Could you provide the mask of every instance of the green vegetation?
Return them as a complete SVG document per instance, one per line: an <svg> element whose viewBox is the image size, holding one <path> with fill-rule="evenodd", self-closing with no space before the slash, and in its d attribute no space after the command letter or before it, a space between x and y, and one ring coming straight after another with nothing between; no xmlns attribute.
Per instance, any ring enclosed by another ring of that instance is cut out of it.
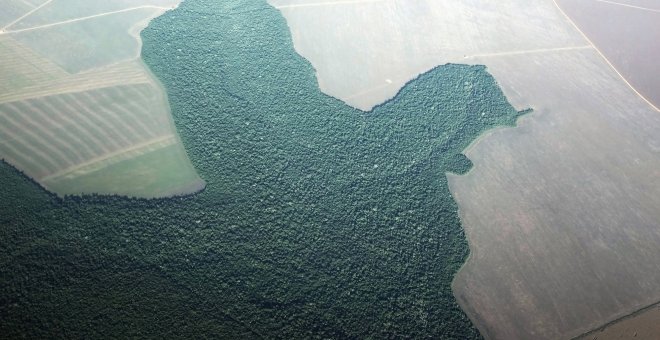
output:
<svg viewBox="0 0 660 340"><path fill-rule="evenodd" d="M149 83L105 87L79 92L58 94L12 102L0 103L0 135L5 136L7 142L0 144L0 155L4 155L15 166L34 178L46 188L60 195L90 193L118 194L144 198L171 196L199 191L204 185L190 162L170 120L168 104L161 92L161 88Z"/></svg>
<svg viewBox="0 0 660 340"><path fill-rule="evenodd" d="M312 67L294 52L284 18L262 0L187 0L177 9L155 20L144 33L144 58L169 91L174 118L193 163L208 185L205 191L192 197L146 200L107 196L55 198L8 166L0 163L0 334L6 337L159 337L288 338L421 337L466 339L480 336L452 298L450 281L467 256L468 250L444 172L464 173L471 164L460 152L483 131L497 125L511 125L520 114L508 104L491 76L481 67L447 65L432 70L407 85L394 99L368 112L357 111L319 92Z"/></svg>
<svg viewBox="0 0 660 340"><path fill-rule="evenodd" d="M198 178L194 168L188 161L186 154L181 145L173 137L165 142L166 146L154 145L152 150L148 148L135 151L136 155L127 152L117 156L118 160L111 158L103 162L98 162L58 177L42 179L42 183L45 187L59 194L79 194L83 192L89 192L91 187L105 193L120 193L134 197L149 193L154 196L159 196L163 197L198 191L203 188L204 183ZM131 156L131 158L122 159Z"/></svg>

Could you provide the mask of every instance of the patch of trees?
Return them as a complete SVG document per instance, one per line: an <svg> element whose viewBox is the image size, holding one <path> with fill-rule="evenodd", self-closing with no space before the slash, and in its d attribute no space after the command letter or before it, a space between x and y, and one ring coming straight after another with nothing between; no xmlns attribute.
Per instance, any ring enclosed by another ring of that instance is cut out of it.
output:
<svg viewBox="0 0 660 340"><path fill-rule="evenodd" d="M450 290L451 279L467 257L468 249L445 175L447 171L463 173L472 165L460 152L481 133L497 125L512 125L519 115L507 102L491 76L482 67L455 65L440 66L407 84L396 97L368 112L361 112L319 92L312 67L294 52L282 15L263 1L232 0L222 1L187 0L178 9L156 19L143 34L145 60L167 88L176 124L194 165L209 185L202 193L188 197L149 200L93 195L56 198L4 164L0 165L0 221L0 288L0 333L7 336L92 338L101 336L136 337L318 338L391 337L478 338L479 334L458 307Z"/></svg>

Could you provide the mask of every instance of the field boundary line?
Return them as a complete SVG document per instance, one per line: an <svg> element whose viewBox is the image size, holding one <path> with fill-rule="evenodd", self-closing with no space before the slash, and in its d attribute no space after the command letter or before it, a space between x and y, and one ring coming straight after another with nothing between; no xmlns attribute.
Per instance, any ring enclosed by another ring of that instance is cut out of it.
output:
<svg viewBox="0 0 660 340"><path fill-rule="evenodd" d="M570 339L571 340L577 340L581 338L584 338L588 336L596 333L602 330L604 330L611 326L615 325L626 320L631 319L639 315L649 311L654 308L660 307L660 301L657 301L630 313L614 319L592 330L585 332Z"/></svg>
<svg viewBox="0 0 660 340"><path fill-rule="evenodd" d="M32 14L42 8L51 3L54 0L49 0L34 8L25 14L6 25L0 29L0 34L6 33L5 32L5 30L10 27L14 25Z"/></svg>
<svg viewBox="0 0 660 340"><path fill-rule="evenodd" d="M591 49L595 48L591 45L586 45L584 46L563 47L555 48L538 49L530 50L526 50L503 52L493 53L479 54L471 55L467 55L463 58L467 59L486 57L493 57L513 55L531 54L551 52L568 51L574 50Z"/></svg>
<svg viewBox="0 0 660 340"><path fill-rule="evenodd" d="M583 46L576 46L552 48L528 50L513 51L483 54L467 55L462 58L467 59L483 57L495 57L513 55L529 54L538 53L554 52L575 50L588 49L593 49L593 45L585 45ZM401 78L387 79L386 83L364 89L359 92L352 94L344 99L341 99L347 101L353 99L358 98L384 88L391 86L395 81L397 82L408 79L408 77L399 77Z"/></svg>
<svg viewBox="0 0 660 340"><path fill-rule="evenodd" d="M20 1L29 7L32 8L38 7L36 6L33 4L32 4L25 0L22 0Z"/></svg>
<svg viewBox="0 0 660 340"><path fill-rule="evenodd" d="M616 68L579 27L566 13L559 5L556 0L552 0L555 6L559 11L568 21L583 37L594 49L620 78L624 81L627 86L631 89L645 102L652 108L656 111L660 113L660 109L653 104L633 87L628 81Z"/></svg>
<svg viewBox="0 0 660 340"><path fill-rule="evenodd" d="M627 4L612 1L604 0L593 0L595 1L608 4L615 5L632 8L647 11L653 12L660 13L660 9L656 9L638 6Z"/></svg>
<svg viewBox="0 0 660 340"><path fill-rule="evenodd" d="M148 78L131 77L131 78L104 81L94 83L87 79L64 79L70 81L70 83L60 83L54 82L50 84L38 87L36 86L26 88L19 91L9 92L6 94L0 94L0 104L57 96L68 94L73 94L103 89L112 87L129 86L144 84L152 85ZM74 80L79 80L79 83L73 83Z"/></svg>
<svg viewBox="0 0 660 340"><path fill-rule="evenodd" d="M111 15L132 11L142 9L154 9L169 10L173 8L169 7L165 7L152 5L145 5L141 6L133 7L115 11L101 13L94 15L72 19L53 23L44 25L38 26L15 30L5 31L0 31L0 34L12 34L17 33L48 28L68 24L78 22Z"/></svg>
<svg viewBox="0 0 660 340"><path fill-rule="evenodd" d="M82 163L77 164L57 172L50 174L39 179L40 182L54 179L68 174L83 168L124 154L157 145L161 143L166 143L158 148L158 149L166 147L177 143L176 135L169 134L164 136L160 137L138 144L122 149L97 157L88 160Z"/></svg>
<svg viewBox="0 0 660 340"><path fill-rule="evenodd" d="M384 2L388 0L359 0L353 1L348 0L344 1L339 1L319 2L313 3L297 4L277 6L272 6L279 10L282 9L298 8L313 7L331 6L340 5L346 5L366 3Z"/></svg>

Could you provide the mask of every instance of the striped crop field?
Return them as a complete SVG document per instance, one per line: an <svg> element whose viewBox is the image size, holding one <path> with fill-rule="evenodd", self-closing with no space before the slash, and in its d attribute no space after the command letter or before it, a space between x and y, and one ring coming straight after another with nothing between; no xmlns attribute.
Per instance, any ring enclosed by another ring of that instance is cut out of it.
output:
<svg viewBox="0 0 660 340"><path fill-rule="evenodd" d="M153 83L150 74L143 69L141 64L137 62L126 62L119 64L113 65L92 72L88 72L72 75L65 74L64 76L52 75L37 72L33 73L35 77L40 76L42 79L38 81L31 81L28 87L16 88L9 88L10 80L3 84L8 89L0 94L0 103L24 100L33 98L50 96L65 93L83 92L89 90L108 87L132 84L142 84L149 85ZM153 90L160 92L159 86L155 86Z"/></svg>
<svg viewBox="0 0 660 340"><path fill-rule="evenodd" d="M132 2L115 1L112 13L103 12L104 7L94 8L88 3L84 17L70 18L75 10L64 0L38 1L12 1L1 4L3 14L0 29L0 107L0 158L16 167L48 189L60 195L92 193L125 195L139 197L157 197L191 193L200 190L204 185L189 160L176 132L164 89L141 61L138 53L132 58L130 50L142 45L136 33L145 23L142 14L147 6L151 14L146 19L162 14L167 8ZM137 40L125 45L126 53L117 53L115 57L89 61L96 39L124 41L132 37ZM61 46L51 54L46 45L35 47L35 41L26 39L25 29L32 35L53 36ZM125 25L124 31L103 30L104 25L110 19ZM30 26L27 19L39 17L49 24L41 26ZM67 47L78 49L87 45L91 53L67 53ZM15 9L14 19L8 17L6 9ZM127 18L135 17L134 23L126 26ZM90 33L81 41L80 36L85 32ZM66 22L55 20L67 16ZM79 63L82 67L70 67ZM97 24L94 30L88 29Z"/></svg>
<svg viewBox="0 0 660 340"><path fill-rule="evenodd" d="M22 45L7 35L0 35L0 54L2 57L2 63L0 63L0 96L5 97L10 94L19 92L23 89L32 86L49 82L58 79L65 79L68 75L64 70L46 58L40 56Z"/></svg>

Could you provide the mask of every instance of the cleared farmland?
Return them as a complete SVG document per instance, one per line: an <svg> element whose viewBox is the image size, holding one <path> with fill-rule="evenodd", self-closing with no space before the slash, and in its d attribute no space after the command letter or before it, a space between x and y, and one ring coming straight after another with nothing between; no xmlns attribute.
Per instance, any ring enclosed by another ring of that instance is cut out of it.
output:
<svg viewBox="0 0 660 340"><path fill-rule="evenodd" d="M63 21L74 20L79 20L90 16L103 15L113 15L107 13L112 13L118 11L125 11L128 9L139 7L147 8L151 7L155 9L166 7L176 7L181 0L142 0L138 1L128 0L95 1L83 0L56 0L47 6L13 25L13 29L27 29L38 26L58 23Z"/></svg>
<svg viewBox="0 0 660 340"><path fill-rule="evenodd" d="M558 49L587 47L583 39L571 33L569 26L561 25L562 18L553 15L554 5L548 1L504 1L495 5L486 1L439 1L425 0L412 2L403 0L360 1L325 1L269 0L270 4L279 9L287 20L293 37L296 50L314 65L321 90L359 109L367 110L395 95L404 84L424 72L445 63L475 64L474 56L520 53L532 54Z"/></svg>
<svg viewBox="0 0 660 340"><path fill-rule="evenodd" d="M646 309L617 321L602 328L580 337L576 340L612 340L653 339L657 338L660 333L660 306L656 305Z"/></svg>
<svg viewBox="0 0 660 340"><path fill-rule="evenodd" d="M193 161L210 185L207 190L191 197L151 200L85 196L56 199L37 189L34 184L0 163L0 234L0 298L0 333L10 337L47 338L64 334L82 338L217 338L221 339L406 338L478 339L478 332L460 310L451 293L451 278L467 256L467 247L444 171L465 172L470 164L459 152L483 131L497 125L511 125L521 113L511 107L483 66L441 66L413 81L393 100L366 114L318 91L312 66L295 53L284 18L263 0L186 0L182 7L155 20L145 32L144 59L168 88L176 122Z"/></svg>
<svg viewBox="0 0 660 340"><path fill-rule="evenodd" d="M24 88L34 86L52 81L58 79L66 78L69 75L59 66L47 59L38 55L28 48L25 47L7 35L0 35L0 53L2 53L3 61L0 65L0 89L2 90L0 95L5 101L7 97L13 93L21 93Z"/></svg>
<svg viewBox="0 0 660 340"><path fill-rule="evenodd" d="M175 1L117 1L98 3L63 0L54 0L40 3L9 1L1 6L8 8L22 7L24 11L7 20L0 35L0 55L3 59L0 71L0 156L48 189L60 194L100 193L150 197L184 194L200 190L204 185L189 161L171 121L169 106L163 89L140 60L141 43L138 34L151 18L176 5Z"/></svg>
<svg viewBox="0 0 660 340"><path fill-rule="evenodd" d="M83 17L80 21L72 20L21 29L12 28L11 36L24 45L55 62L68 72L77 73L94 69L122 61L139 59L141 44L138 34L147 24L150 18L155 17L166 8L142 7L137 6L122 12L111 12L106 15L99 15L92 17Z"/></svg>
<svg viewBox="0 0 660 340"><path fill-rule="evenodd" d="M18 0L2 0L0 4L2 11L0 11L0 29L14 22L19 18L28 13L47 0L28 0L24 1Z"/></svg>
<svg viewBox="0 0 660 340"><path fill-rule="evenodd" d="M656 107L660 107L660 65L657 61L660 54L660 6L656 4L655 8L608 1L586 1L556 0L562 9L575 23L578 27L604 55L631 85Z"/></svg>
<svg viewBox="0 0 660 340"><path fill-rule="evenodd" d="M358 1L354 2L273 0L269 3L280 9L288 21L297 51L313 63L321 90L363 110L393 96L404 82L434 65L449 63L483 64L493 74L510 102L518 109L533 108L535 112L519 122L519 127L491 132L465 151L475 166L466 176L449 176L450 186L460 208L464 228L472 251L470 259L457 275L453 285L456 298L487 339L551 339L578 336L660 300L660 251L657 246L660 242L660 140L660 116L602 57L597 48L574 27L552 0L459 3L447 1ZM655 68L642 70L659 80ZM612 5L617 10L630 10L626 6ZM657 56L657 51L648 51L648 57ZM626 3L640 5L643 1Z"/></svg>

